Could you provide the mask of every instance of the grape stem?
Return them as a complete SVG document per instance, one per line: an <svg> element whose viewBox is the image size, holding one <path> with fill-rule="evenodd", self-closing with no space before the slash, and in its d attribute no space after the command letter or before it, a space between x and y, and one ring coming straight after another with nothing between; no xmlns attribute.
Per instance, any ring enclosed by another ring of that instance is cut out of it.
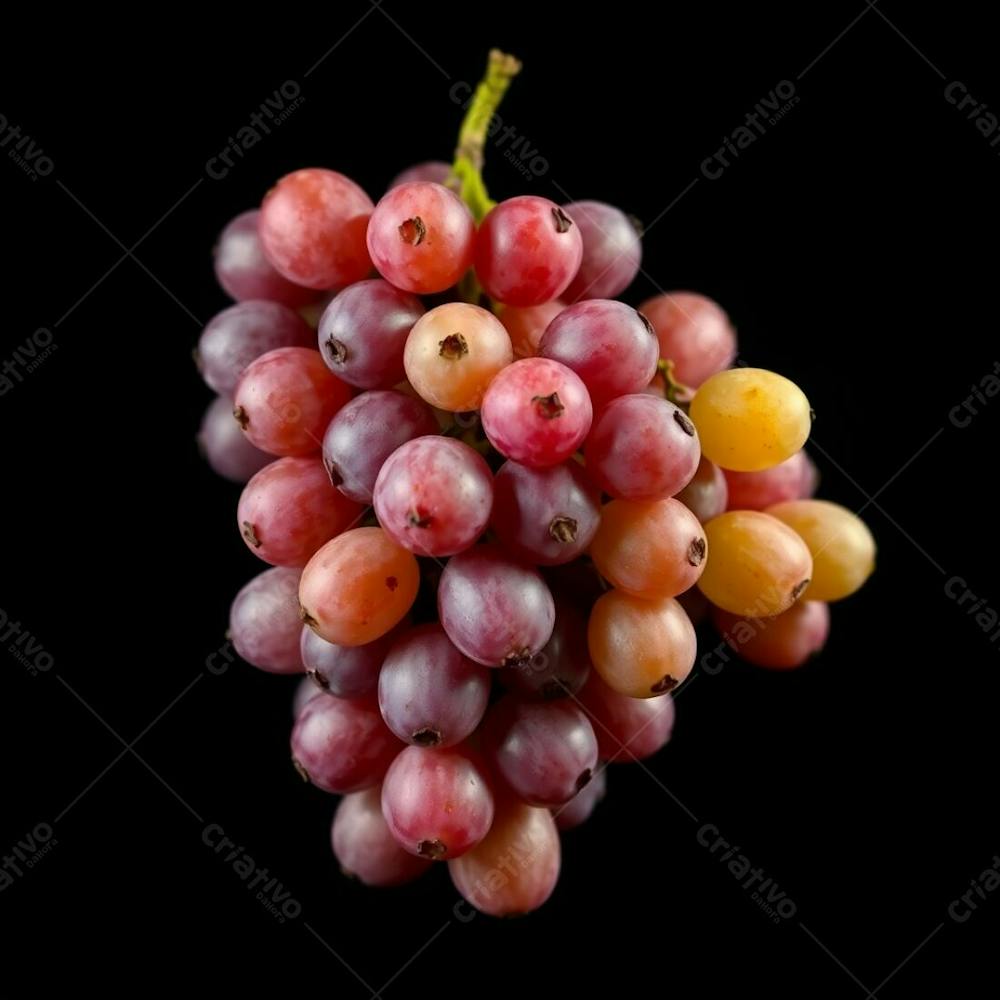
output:
<svg viewBox="0 0 1000 1000"><path fill-rule="evenodd" d="M663 377L665 385L665 398L676 405L686 407L690 402L693 394L693 390L676 379L674 372L674 361L660 358L657 365L657 372Z"/></svg>

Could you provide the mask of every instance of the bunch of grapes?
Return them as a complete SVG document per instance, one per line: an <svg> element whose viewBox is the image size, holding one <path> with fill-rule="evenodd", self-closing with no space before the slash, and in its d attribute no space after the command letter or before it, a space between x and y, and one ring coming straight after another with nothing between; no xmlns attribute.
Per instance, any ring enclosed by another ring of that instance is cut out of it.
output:
<svg viewBox="0 0 1000 1000"><path fill-rule="evenodd" d="M804 450L813 415L803 391L777 373L733 364L737 340L727 316L715 302L693 293L662 294L635 308L615 300L640 269L641 237L625 213L601 202L555 203L534 195L489 202L479 172L486 122L517 64L497 53L465 123L455 164L424 163L402 174L376 205L347 177L328 169L301 169L278 180L259 208L235 218L223 231L214 256L218 280L237 302L207 324L197 351L203 378L218 395L205 416L200 439L212 468L244 485L236 525L251 552L272 566L245 585L231 607L230 636L240 656L265 671L308 674L297 698L291 756L304 779L341 798L333 823L331 845L343 869L372 886L402 883L445 861L458 891L481 911L498 915L531 911L551 895L560 869L560 832L584 822L604 794L607 763L648 758L669 740L675 716L671 692L688 677L697 657L694 619L710 615L728 643L752 664L781 669L799 666L823 645L829 627L827 603L853 594L874 568L874 542L863 522L842 507L812 499L817 475Z"/></svg>

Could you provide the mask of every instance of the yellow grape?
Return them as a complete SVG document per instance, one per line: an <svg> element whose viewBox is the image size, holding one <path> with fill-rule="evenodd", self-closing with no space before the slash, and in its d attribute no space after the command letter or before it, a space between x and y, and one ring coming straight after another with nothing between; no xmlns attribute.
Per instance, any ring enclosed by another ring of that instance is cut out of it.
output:
<svg viewBox="0 0 1000 1000"><path fill-rule="evenodd" d="M770 617L782 613L802 595L812 575L812 558L808 547L795 531L770 514L756 511L731 511L718 516L704 525L708 546L708 559L697 585L713 604L733 614L751 617Z"/></svg>
<svg viewBox="0 0 1000 1000"><path fill-rule="evenodd" d="M873 536L863 521L848 509L828 501L805 499L779 503L767 508L767 512L789 526L802 538L812 554L813 562L812 580L804 595L808 600L835 601L848 596L859 589L874 569L876 548Z"/></svg>
<svg viewBox="0 0 1000 1000"><path fill-rule="evenodd" d="M725 469L747 472L760 471L779 464L801 449L810 432L811 410L806 396L793 382L773 372L754 368L737 368L721 371L707 379L698 390L690 406L690 416L697 429L703 455Z"/></svg>

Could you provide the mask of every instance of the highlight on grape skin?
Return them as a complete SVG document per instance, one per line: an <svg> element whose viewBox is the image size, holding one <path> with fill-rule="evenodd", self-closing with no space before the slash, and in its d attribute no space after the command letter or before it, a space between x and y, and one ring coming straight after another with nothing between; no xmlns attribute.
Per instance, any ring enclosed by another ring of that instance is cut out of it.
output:
<svg viewBox="0 0 1000 1000"><path fill-rule="evenodd" d="M698 669L698 639L717 657L772 671L822 670L834 603L855 595L875 569L876 542L865 523L847 508L816 498L819 474L806 449L813 417L805 391L775 371L735 366L737 317L703 294L680 290L622 302L642 265L642 236L629 208L591 198L561 205L528 192L495 203L482 180L493 114L521 64L496 50L460 126L454 161L426 160L402 169L375 205L358 182L323 164L260 180L261 206L217 222L220 237L204 264L220 285L219 311L203 329L194 356L211 395L197 437L208 466L229 484L243 546L264 564L231 601L226 643L206 661L213 672L239 658L265 673L297 675L289 751L296 771L319 791L340 797L328 832L332 863L368 887L402 886L427 875L486 915L506 916L536 911L557 889L564 831L595 852L607 847L590 836L595 810L606 838L626 837L602 811L608 770L670 752L677 712L674 694ZM764 343L760 331L740 329L748 357Z"/></svg>

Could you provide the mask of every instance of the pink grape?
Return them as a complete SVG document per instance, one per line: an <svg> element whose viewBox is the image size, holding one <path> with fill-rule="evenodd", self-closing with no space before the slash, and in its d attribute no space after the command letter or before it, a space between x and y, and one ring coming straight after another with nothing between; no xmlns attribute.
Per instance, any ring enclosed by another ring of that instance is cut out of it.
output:
<svg viewBox="0 0 1000 1000"><path fill-rule="evenodd" d="M315 697L323 693L321 689L316 685L310 677L305 677L300 680L295 689L292 706L292 712L293 720L297 718L306 704Z"/></svg>
<svg viewBox="0 0 1000 1000"><path fill-rule="evenodd" d="M552 633L555 615L553 598L541 576L535 571L510 559L498 546L484 545L470 549L452 558L442 573L438 593L439 618L450 639L466 656L487 666L514 666L528 662L544 647Z"/></svg>
<svg viewBox="0 0 1000 1000"><path fill-rule="evenodd" d="M360 503L371 504L378 473L387 459L398 447L415 438L438 433L438 424L431 409L419 398L391 390L371 390L356 397L339 410L328 426L323 439L323 460L331 481L342 494Z"/></svg>
<svg viewBox="0 0 1000 1000"><path fill-rule="evenodd" d="M543 334L549 323L567 306L562 301L556 300L535 306L523 307L504 307L499 314L499 318L509 334L515 357L520 358L535 357L538 353L538 348Z"/></svg>
<svg viewBox="0 0 1000 1000"><path fill-rule="evenodd" d="M631 393L640 393L647 387L656 371L658 358L657 339L647 320L633 308L616 300L591 299L569 306L553 319L543 335L538 355L558 361L570 368L581 378L589 392L596 411L614 398Z"/></svg>
<svg viewBox="0 0 1000 1000"><path fill-rule="evenodd" d="M322 168L306 168L286 175L268 192L261 207L259 231L264 253L275 268L287 279L309 288L322 290L342 287L365 278L372 267L365 243L368 221L374 209L372 201L359 186L342 174Z"/></svg>
<svg viewBox="0 0 1000 1000"><path fill-rule="evenodd" d="M777 670L788 670L801 666L822 649L828 637L830 624L829 607L825 602L800 600L783 613L771 618L740 617L718 608L713 609L713 622L731 648L743 659L757 666Z"/></svg>
<svg viewBox="0 0 1000 1000"><path fill-rule="evenodd" d="M583 245L582 261L578 273L564 294L568 303L583 299L613 299L629 286L639 272L642 256L641 238L634 223L619 209L598 201L580 201L564 205L565 212L576 222L581 234Z"/></svg>
<svg viewBox="0 0 1000 1000"><path fill-rule="evenodd" d="M555 620L552 635L541 651L528 662L515 667L503 668L500 679L509 690L523 697L551 699L573 696L583 688L591 668L586 636L586 620L573 603L561 597L555 599Z"/></svg>
<svg viewBox="0 0 1000 1000"><path fill-rule="evenodd" d="M365 885L379 887L397 886L416 879L430 867L430 861L415 857L402 849L393 837L384 819L381 808L381 788L373 787L346 795L338 804L331 830L331 841L334 854L344 874L358 879Z"/></svg>
<svg viewBox="0 0 1000 1000"><path fill-rule="evenodd" d="M424 747L448 747L460 743L476 729L486 710L491 681L487 669L466 658L451 642L439 624L432 623L404 632L394 643L385 660L378 681L378 695L381 712L388 727L404 742Z"/></svg>
<svg viewBox="0 0 1000 1000"><path fill-rule="evenodd" d="M252 300L239 302L217 314L206 326L199 339L196 358L203 380L216 392L225 397L232 397L246 368L261 355L278 348L313 346L315 336L310 327L297 312L280 303Z"/></svg>
<svg viewBox="0 0 1000 1000"><path fill-rule="evenodd" d="M676 496L703 524L727 510L728 498L727 474L703 455L691 480Z"/></svg>
<svg viewBox="0 0 1000 1000"><path fill-rule="evenodd" d="M433 860L457 858L484 838L489 830L494 816L494 800L482 767L471 753L462 748L430 749L410 745L399 753L386 774L382 789L382 808L388 827L399 844L412 854Z"/></svg>
<svg viewBox="0 0 1000 1000"><path fill-rule="evenodd" d="M600 492L589 480L583 468L574 461L544 469L534 469L509 461L496 474L493 485L494 499L491 524L503 546L519 559L539 565L552 565L570 562L586 551L598 528L600 517Z"/></svg>
<svg viewBox="0 0 1000 1000"><path fill-rule="evenodd" d="M370 256L380 274L395 286L408 292L427 294L441 292L455 284L472 265L476 239L475 222L469 209L455 193L439 184L426 182L410 182L393 188L380 200L371 217L367 233L367 245Z"/></svg>
<svg viewBox="0 0 1000 1000"><path fill-rule="evenodd" d="M762 471L744 472L723 470L728 492L728 510L763 510L770 506L784 501L802 499L811 495L814 489L816 474L815 468L805 451L800 451L778 464Z"/></svg>
<svg viewBox="0 0 1000 1000"><path fill-rule="evenodd" d="M344 382L363 389L390 387L404 380L403 352L409 331L425 311L418 298L393 286L386 281L374 279L352 284L336 295L323 312L318 328L318 344L323 359L332 372Z"/></svg>
<svg viewBox="0 0 1000 1000"><path fill-rule="evenodd" d="M565 212L548 199L527 195L509 199L496 205L482 221L476 242L475 265L479 281L492 299L507 305L521 307L538 305L559 297L576 275L582 258L583 246L579 229Z"/></svg>
<svg viewBox="0 0 1000 1000"><path fill-rule="evenodd" d="M700 445L694 424L681 409L669 401L644 394L621 396L608 404L596 418L585 448L585 456L588 476L612 497L633 500L654 500L674 496L684 488L694 476L700 460Z"/></svg>
<svg viewBox="0 0 1000 1000"><path fill-rule="evenodd" d="M385 726L373 699L344 699L321 693L306 704L296 722L291 737L292 760L302 777L325 791L337 794L346 794L378 784L402 745Z"/></svg>
<svg viewBox="0 0 1000 1000"><path fill-rule="evenodd" d="M380 670L393 641L397 638L397 632L393 631L367 644L351 647L328 642L306 625L301 628L300 645L301 659L307 673L316 687L338 697L353 698L374 694L377 689Z"/></svg>
<svg viewBox="0 0 1000 1000"><path fill-rule="evenodd" d="M373 503L380 525L397 543L419 555L442 557L461 552L474 544L488 524L493 498L492 477L487 463L474 449L458 440L437 435L417 438L402 445L385 461L376 481Z"/></svg>
<svg viewBox="0 0 1000 1000"><path fill-rule="evenodd" d="M632 698L614 691L595 672L591 673L580 695L580 702L591 720L598 743L600 757L605 760L626 763L647 758L663 747L671 738L675 717L673 697L668 692L653 698Z"/></svg>
<svg viewBox="0 0 1000 1000"><path fill-rule="evenodd" d="M364 509L331 487L325 468L318 458L285 457L267 465L250 479L243 491L237 509L237 525L249 549L261 559L275 565L301 567L327 541L348 528L358 519Z"/></svg>
<svg viewBox="0 0 1000 1000"><path fill-rule="evenodd" d="M231 605L229 619L229 638L241 658L255 667L273 673L302 673L303 665L299 651L298 638L301 625L298 612L298 591L300 570L282 567L276 567L262 572L249 581L237 594Z"/></svg>
<svg viewBox="0 0 1000 1000"><path fill-rule="evenodd" d="M310 455L321 450L323 435L332 417L351 397L351 388L328 371L318 351L299 347L288 347L268 352L250 364L237 387L234 400L234 415L249 440L260 449L275 455Z"/></svg>
<svg viewBox="0 0 1000 1000"><path fill-rule="evenodd" d="M519 798L533 805L557 806L567 802L590 781L598 759L598 745L592 726L580 708L569 699L545 701L521 701L509 696L490 708L483 730L484 751L492 766Z"/></svg>
<svg viewBox="0 0 1000 1000"><path fill-rule="evenodd" d="M197 439L199 446L211 468L219 475L236 482L245 483L251 476L273 460L272 456L256 448L248 441L233 417L231 402L223 397L217 397L209 406L204 415Z"/></svg>
<svg viewBox="0 0 1000 1000"><path fill-rule="evenodd" d="M506 457L522 464L537 468L555 465L570 457L584 441L590 429L593 413L590 397L581 379L570 369L560 363L543 358L531 358L516 361L499 372L486 390L481 409L483 428L492 445Z"/></svg>
<svg viewBox="0 0 1000 1000"><path fill-rule="evenodd" d="M226 225L219 237L213 251L215 275L220 285L229 296L237 301L257 299L277 302L292 308L297 308L315 301L317 294L315 290L297 285L283 277L265 257L258 231L260 213L257 209L243 212Z"/></svg>
<svg viewBox="0 0 1000 1000"><path fill-rule="evenodd" d="M719 305L707 297L691 292L675 292L661 294L643 302L638 308L650 321L657 334L660 357L674 361L674 377L684 385L696 388L712 375L730 366L736 354L736 334L726 314Z"/></svg>
<svg viewBox="0 0 1000 1000"><path fill-rule="evenodd" d="M387 191L391 190L402 185L418 181L445 184L451 173L451 164L443 161L426 161L405 169L394 178L387 187Z"/></svg>
<svg viewBox="0 0 1000 1000"><path fill-rule="evenodd" d="M553 817L558 828L563 831L575 828L583 824L590 816L596 807L606 794L606 781L607 767L601 767L596 772L592 780L567 803L553 810Z"/></svg>

